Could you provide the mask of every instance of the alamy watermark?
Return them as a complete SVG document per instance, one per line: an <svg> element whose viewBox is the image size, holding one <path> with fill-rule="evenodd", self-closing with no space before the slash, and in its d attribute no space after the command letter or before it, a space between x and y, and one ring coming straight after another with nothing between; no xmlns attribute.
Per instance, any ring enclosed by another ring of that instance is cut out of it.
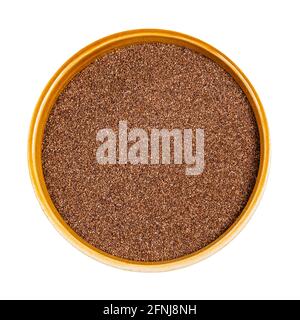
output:
<svg viewBox="0 0 300 320"><path fill-rule="evenodd" d="M139 128L135 128L128 130L128 125L127 121L119 121L119 125L117 134L112 128L100 129L97 133L96 139L101 143L96 152L96 159L99 164L126 164L159 165L178 164L186 164L185 175L198 175L202 173L204 169L204 129L197 129L157 129L155 128L150 130L150 135L146 130Z"/></svg>

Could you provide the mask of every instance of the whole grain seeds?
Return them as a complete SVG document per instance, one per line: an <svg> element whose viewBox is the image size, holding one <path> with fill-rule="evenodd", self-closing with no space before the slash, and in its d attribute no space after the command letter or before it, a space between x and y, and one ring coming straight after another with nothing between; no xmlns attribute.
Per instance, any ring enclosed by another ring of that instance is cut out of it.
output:
<svg viewBox="0 0 300 320"><path fill-rule="evenodd" d="M77 234L90 244L112 255L136 261L162 261L181 257L201 249L216 239L229 228L240 215L252 192L258 172L260 151L258 127L250 104L242 90L232 77L217 64L208 58L187 48L163 43L143 43L116 49L96 59L73 78L59 95L51 111L45 127L42 152L43 173L49 194L60 215ZM185 175L186 164L176 164L173 160L166 164L148 162L119 164L119 154L118 133L120 121L126 123L128 132L135 128L142 128L150 138L153 129L191 129L195 132L200 128L204 133L204 168L201 174ZM116 133L116 161L104 165L98 162L96 155L102 142L97 139L97 132L105 127Z"/></svg>

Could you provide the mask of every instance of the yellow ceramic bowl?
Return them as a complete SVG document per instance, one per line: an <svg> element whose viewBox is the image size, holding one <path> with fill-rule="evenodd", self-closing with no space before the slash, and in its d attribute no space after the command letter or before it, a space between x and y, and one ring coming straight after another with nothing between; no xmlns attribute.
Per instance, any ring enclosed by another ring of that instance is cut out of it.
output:
<svg viewBox="0 0 300 320"><path fill-rule="evenodd" d="M202 41L187 35L171 31L152 29L142 29L118 33L99 40L89 45L74 55L59 69L47 84L39 99L34 112L31 123L28 144L28 159L30 175L35 192L43 209L47 216L61 234L76 247L88 255L100 261L116 267L136 271L165 271L189 265L207 257L226 245L244 226L249 219L262 193L266 180L269 161L269 135L267 122L264 110L257 94L249 81L238 67L221 52ZM43 175L41 156L41 150L44 128L50 111L56 99L62 90L75 75L97 57L101 56L114 49L142 42L161 42L175 44L192 49L212 59L230 73L241 87L249 100L254 111L260 134L260 165L256 183L248 202L239 217L231 227L213 242L200 250L180 258L161 262L139 262L128 260L113 256L92 246L75 233L65 222L55 207L49 195Z"/></svg>

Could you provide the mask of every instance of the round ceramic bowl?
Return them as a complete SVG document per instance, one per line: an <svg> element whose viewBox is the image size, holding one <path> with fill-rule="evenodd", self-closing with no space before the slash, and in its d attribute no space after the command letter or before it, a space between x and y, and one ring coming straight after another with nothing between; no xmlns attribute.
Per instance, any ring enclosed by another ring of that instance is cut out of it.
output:
<svg viewBox="0 0 300 320"><path fill-rule="evenodd" d="M88 255L104 263L117 267L134 271L165 271L189 265L199 261L207 257L223 247L239 233L251 216L263 190L266 180L269 161L269 136L266 116L259 98L252 85L239 68L221 52L204 42L187 35L171 31L152 29L142 29L118 33L99 40L82 49L67 61L55 74L47 84L39 99L33 115L29 134L28 153L29 170L33 186L38 199L46 215L60 233L76 247ZM67 225L54 205L47 190L43 175L41 156L42 143L44 128L50 111L56 99L62 90L75 75L96 58L105 54L111 50L133 44L146 42L160 42L174 44L187 47L208 57L224 68L238 83L246 95L253 109L258 126L260 138L260 161L259 170L255 186L247 203L237 220L219 238L200 250L193 253L176 259L159 262L140 262L123 259L109 254L94 247L81 238Z"/></svg>

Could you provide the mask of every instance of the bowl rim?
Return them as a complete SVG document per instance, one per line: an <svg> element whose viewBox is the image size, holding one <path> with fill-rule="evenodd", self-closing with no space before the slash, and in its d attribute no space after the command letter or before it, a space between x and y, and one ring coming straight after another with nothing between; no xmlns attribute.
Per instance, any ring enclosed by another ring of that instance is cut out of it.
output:
<svg viewBox="0 0 300 320"><path fill-rule="evenodd" d="M251 217L263 192L268 173L270 152L269 131L265 112L259 97L251 83L240 69L225 55L210 45L194 37L174 31L158 29L135 29L114 34L96 41L83 48L64 63L47 83L36 105L31 121L28 140L28 163L30 176L35 193L45 214L59 232L74 246L89 256L99 261L112 266L132 271L143 271L147 272L172 270L190 265L206 258L221 249L239 233ZM146 42L159 42L175 44L187 47L208 57L220 65L233 76L246 95L254 112L260 136L260 165L255 185L245 207L234 223L221 235L217 239L201 249L190 254L171 260L148 262L134 261L114 256L92 246L72 230L63 219L55 207L50 197L44 180L41 157L42 142L45 125L54 102L61 91L72 78L76 74L96 58L114 49L134 44Z"/></svg>

